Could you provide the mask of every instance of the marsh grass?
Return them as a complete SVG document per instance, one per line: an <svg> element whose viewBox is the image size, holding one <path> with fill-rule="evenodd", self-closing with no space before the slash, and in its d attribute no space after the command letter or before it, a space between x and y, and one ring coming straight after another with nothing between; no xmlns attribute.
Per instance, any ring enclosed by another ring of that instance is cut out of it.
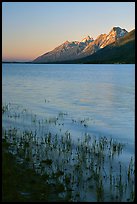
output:
<svg viewBox="0 0 137 204"><path fill-rule="evenodd" d="M124 150L124 145L111 138L110 139L104 136L96 137L86 133L84 135L82 139L78 138L76 144L73 140L69 131L62 133L52 133L49 127L58 126L59 128L63 118L67 116L67 113L60 112L57 117L44 119L40 120L36 115L32 114L30 117L26 108L25 111L21 111L17 113L19 120L26 118L30 121L30 127L24 126L23 130L16 126L17 117L10 117L14 122L15 127L9 127L7 128L3 127L2 136L9 152L14 154L19 164L21 164L32 169L51 185L56 186L56 191L60 199L74 202L83 201L92 201L93 197L96 202L115 201L134 201L134 163L133 158L129 161L129 165L126 169L123 167L121 162L117 162L117 159ZM15 115L15 110L10 109L10 105L4 105L2 108L3 116L6 117ZM79 124L83 125L87 121L83 120L79 121ZM78 123L74 118L72 123ZM117 171L114 170L116 165Z"/></svg>

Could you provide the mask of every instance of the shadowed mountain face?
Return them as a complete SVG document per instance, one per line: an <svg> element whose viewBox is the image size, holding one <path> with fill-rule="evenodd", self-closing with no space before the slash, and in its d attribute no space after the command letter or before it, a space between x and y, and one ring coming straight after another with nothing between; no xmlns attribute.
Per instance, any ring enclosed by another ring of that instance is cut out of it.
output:
<svg viewBox="0 0 137 204"><path fill-rule="evenodd" d="M133 30L122 37L117 39L116 41L106 46L102 49L90 56L82 58L78 60L74 60L73 63L92 63L97 64L116 63L133 64L135 63L135 29Z"/></svg>
<svg viewBox="0 0 137 204"><path fill-rule="evenodd" d="M88 36L81 41L73 41L71 42L67 41L65 42L61 45L57 47L53 50L44 54L37 58L32 62L37 63L60 63L64 62L65 63L69 63L69 61L73 61L73 63L82 63L81 58L94 55L94 53L97 53L102 50L106 47L111 44L116 43L121 39L129 33L124 29L119 28L121 27L113 27L109 33L107 34L102 34L98 36L95 40L89 36ZM76 58L76 62L75 61ZM78 58L78 62L77 60Z"/></svg>
<svg viewBox="0 0 137 204"><path fill-rule="evenodd" d="M71 42L67 41L65 42L61 45L57 47L53 50L35 59L34 62L40 62L44 63L57 61L68 60L77 59L80 53L84 50L86 46L88 46L89 43L93 41L93 40L94 39L89 36L87 36L87 37L83 39L83 40L79 42L80 41L73 41Z"/></svg>

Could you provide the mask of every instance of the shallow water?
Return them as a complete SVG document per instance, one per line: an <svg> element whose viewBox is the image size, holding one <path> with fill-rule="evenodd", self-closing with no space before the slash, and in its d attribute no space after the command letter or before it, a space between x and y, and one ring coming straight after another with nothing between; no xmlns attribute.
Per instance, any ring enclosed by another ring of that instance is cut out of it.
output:
<svg viewBox="0 0 137 204"><path fill-rule="evenodd" d="M2 71L2 102L8 102L20 104L29 109L40 116L52 116L61 112L67 112L69 117L75 118L77 120L83 118L88 118L93 120L92 126L92 130L108 133L121 140L125 140L134 145L134 98L135 84L134 80L135 74L135 65L40 65L32 64L34 65L24 64L3 64Z"/></svg>
<svg viewBox="0 0 137 204"><path fill-rule="evenodd" d="M107 138L111 138L125 145L122 154L118 158L116 164L114 165L115 173L117 173L117 162L121 161L126 167L129 163L131 156L134 157L134 110L135 88L135 83L134 79L135 75L135 65L56 65L16 64L3 64L2 71L2 104L11 103L12 110L12 114L17 113L24 109L27 109L28 113L22 114L22 118L17 118L9 117L8 114L3 116L3 127L10 128L15 126L24 130L33 130L37 129L39 137L43 136L45 131L49 131L55 134L65 135L68 130L74 142L78 142L78 138L84 139L85 135L86 134L97 137L107 136ZM35 116L31 114L35 114L39 120L50 119L52 124L42 125L45 128L40 130L39 126L33 123ZM90 201L91 197L90 194L91 192L87 190L86 200ZM53 121L58 117L58 122L55 126ZM108 168L106 162L105 166Z"/></svg>

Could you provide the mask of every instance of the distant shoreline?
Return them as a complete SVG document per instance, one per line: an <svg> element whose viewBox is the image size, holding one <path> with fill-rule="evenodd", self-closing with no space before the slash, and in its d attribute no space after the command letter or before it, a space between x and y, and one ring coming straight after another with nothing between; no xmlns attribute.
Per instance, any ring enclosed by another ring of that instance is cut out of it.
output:
<svg viewBox="0 0 137 204"><path fill-rule="evenodd" d="M22 63L20 64L27 63L33 63L31 62L18 62L14 61L16 62L12 61L2 61L2 63Z"/></svg>
<svg viewBox="0 0 137 204"><path fill-rule="evenodd" d="M6 64L136 64L134 63L123 63L125 62L121 63L117 63L119 62L113 63L108 62L106 63L70 63L72 62L68 63L70 62L63 63L65 62L53 62L49 63L51 62L45 63L40 63L36 62L38 63L34 62L14 62L10 61L12 62L6 62L4 61L1 63Z"/></svg>

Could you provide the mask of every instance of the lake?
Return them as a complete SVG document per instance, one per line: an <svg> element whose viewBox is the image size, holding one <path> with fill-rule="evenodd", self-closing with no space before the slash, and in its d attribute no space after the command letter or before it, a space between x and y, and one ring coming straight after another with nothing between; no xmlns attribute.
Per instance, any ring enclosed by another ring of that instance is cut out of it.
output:
<svg viewBox="0 0 137 204"><path fill-rule="evenodd" d="M113 139L125 145L122 156L119 156L118 160L123 162L123 164L127 166L132 156L134 159L135 135L134 131L135 127L135 65L114 64L110 65L74 64L9 64L4 63L2 66L2 104L8 104L17 105L30 111L31 113L36 114L39 119L48 118L53 118L59 115L63 117L61 121L60 127L53 126L55 127L48 126L48 131L55 132L62 134L69 130L71 136L76 144L77 138L82 138L86 134L93 135L99 138L102 136ZM15 126L15 121L11 118L5 116L3 119L3 126L6 127L12 126L13 122ZM30 126L29 122L25 119L24 123L25 127ZM22 127L22 121L19 121L18 127ZM89 199L89 195L87 195L87 200Z"/></svg>

